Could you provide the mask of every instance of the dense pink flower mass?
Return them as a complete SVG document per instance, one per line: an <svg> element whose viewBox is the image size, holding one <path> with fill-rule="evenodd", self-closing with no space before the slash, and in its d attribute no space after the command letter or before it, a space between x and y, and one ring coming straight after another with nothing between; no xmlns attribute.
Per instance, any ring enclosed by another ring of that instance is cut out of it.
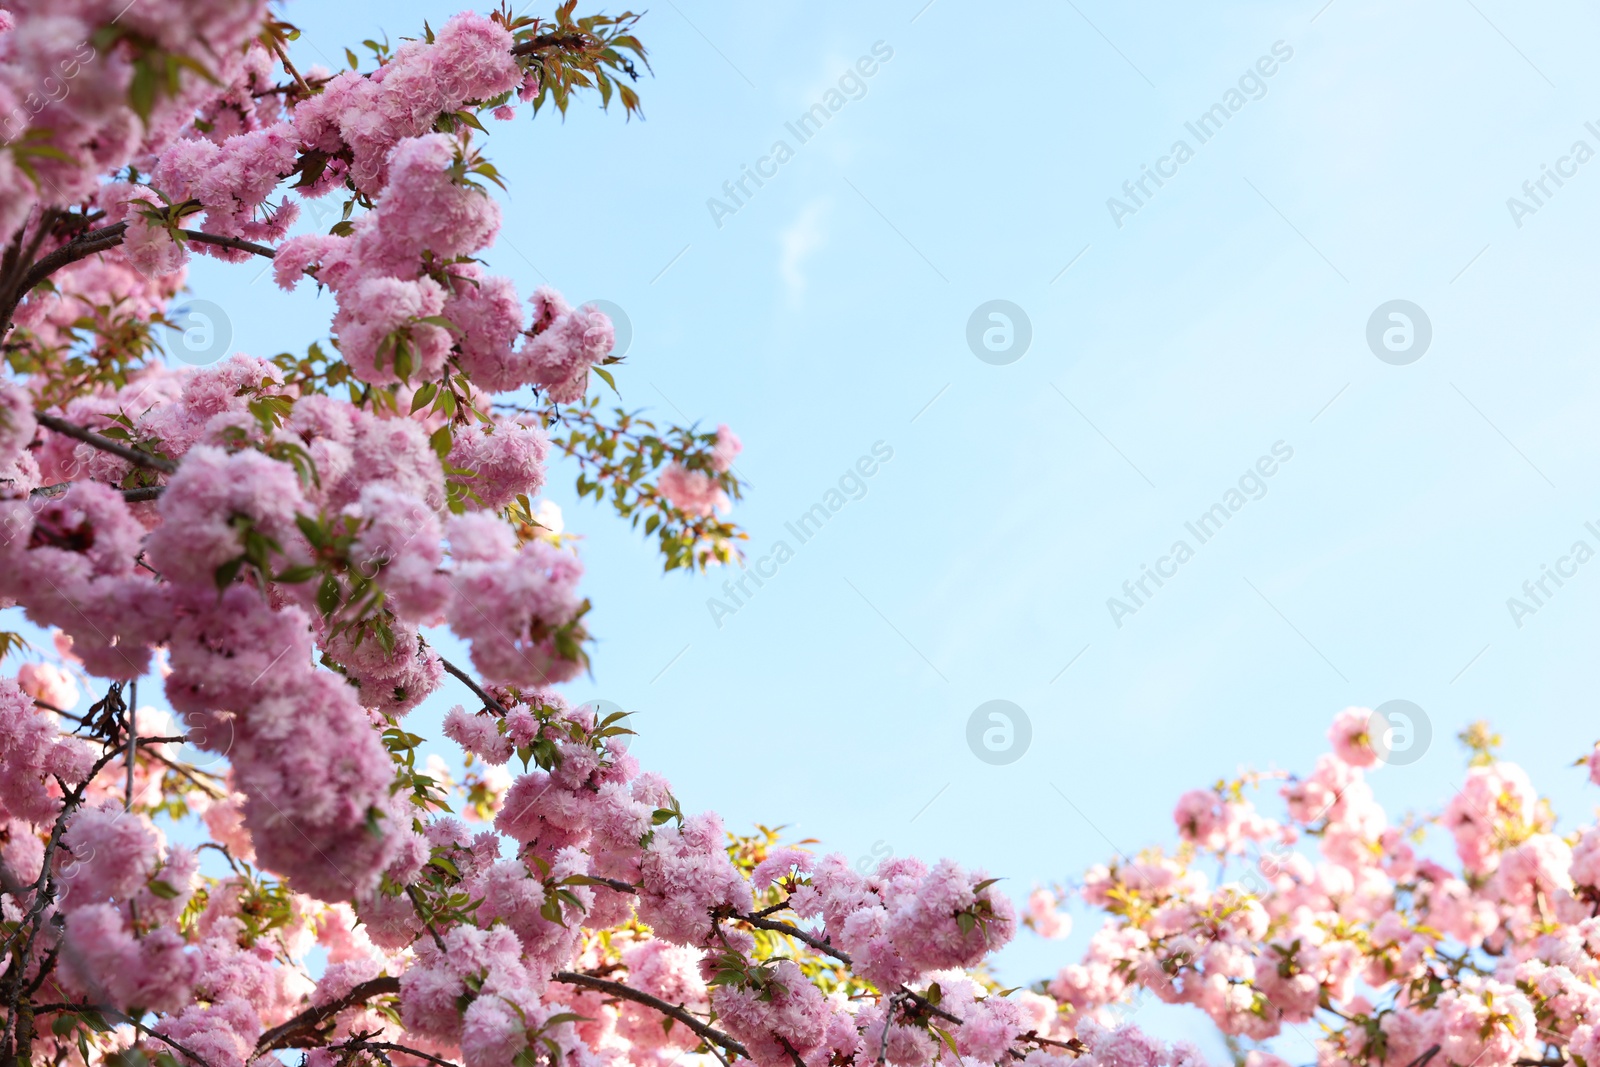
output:
<svg viewBox="0 0 1600 1067"><path fill-rule="evenodd" d="M576 464L579 488L657 538L668 569L733 561L741 533L718 518L739 494L737 434L665 427L590 399L591 377L610 380L615 331L607 316L545 287L526 294L487 265L502 220L479 121L593 86L633 108L634 17L460 13L356 70L295 69L284 50L294 32L257 0L12 0L0 12L0 306L11 374L0 386L0 599L53 641L0 631L0 649L27 657L0 689L0 1062L78 1067L264 1067L293 1049L307 1067L669 1067L691 1054L779 1067L1199 1067L1195 1048L1156 1041L1122 1016L1141 993L1200 1010L1236 1044L1245 1067L1281 1067L1306 1051L1272 1039L1315 1020L1319 1067L1598 1067L1600 1052L1600 828L1563 833L1526 774L1474 732L1472 765L1440 814L1395 824L1366 781L1382 764L1365 708L1341 711L1313 768L1281 784L1282 818L1256 808L1257 774L1181 794L1173 811L1178 844L1088 871L1080 896L1107 916L1080 959L1033 988L1004 990L987 968L1023 924L1047 939L1071 932L1057 889L1035 889L1020 913L1002 880L952 861L892 856L870 871L690 809L628 751L628 717L568 703L555 687L583 673L590 657L583 563L544 489L552 461ZM270 256L279 285L327 308L329 338L306 352L173 369L152 347L193 254L232 263ZM448 684L447 761L407 715ZM304 209L336 203L337 224L289 235ZM171 714L138 702L159 686Z"/></svg>

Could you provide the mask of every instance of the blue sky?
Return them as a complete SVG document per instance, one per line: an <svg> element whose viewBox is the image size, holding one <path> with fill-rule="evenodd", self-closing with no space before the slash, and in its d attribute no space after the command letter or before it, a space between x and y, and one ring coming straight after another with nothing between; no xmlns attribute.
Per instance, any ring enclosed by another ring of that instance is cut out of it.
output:
<svg viewBox="0 0 1600 1067"><path fill-rule="evenodd" d="M569 688L638 711L636 754L672 779L686 808L720 810L731 828L780 823L848 854L948 855L1006 877L1014 894L1170 837L1175 796L1245 766L1308 770L1340 708L1407 698L1429 715L1435 740L1420 762L1376 772L1373 787L1392 811L1441 807L1464 764L1452 734L1488 717L1572 828L1596 803L1573 763L1600 734L1592 709L1600 562L1589 562L1517 626L1506 601L1598 526L1595 236L1600 233L1600 161L1575 162L1574 142L1600 152L1600 97L1589 49L1600 15L1570 0L1532 7L1497 0L1157 3L720 3L666 0L640 24L655 72L643 85L644 123L588 107L493 126L487 152L508 180L505 233L487 258L528 293L540 283L623 307L634 331L619 383L625 405L738 430L748 494L736 512L759 559L782 539L794 553L734 614L715 620L706 603L732 574L662 576L650 545L570 490L573 471L555 466L551 493L583 540L597 645L592 678ZM201 265L192 290L227 310L238 349L265 356L324 335L332 302L250 281L258 268ZM380 30L397 39L456 10L432 0L287 6L306 34L293 53L306 66ZM1023 708L1033 736L1021 760L991 766L967 747L968 717L996 698ZM1367 343L1368 317L1390 300L1414 302L1432 324L1427 352L1405 366L1381 361ZM1033 339L1015 363L980 361L966 340L973 309L998 298L1025 311ZM1293 453L1204 546L1184 531L1277 445ZM786 529L878 445L893 453L804 545ZM1195 554L1119 628L1105 602L1187 536ZM1000 958L1008 982L1042 977L1079 953L1088 924L1065 945L1024 939ZM804 144L787 128L877 48L876 69ZM758 163L770 176L730 213L707 203ZM1171 174L1129 213L1107 207L1150 166ZM1233 90L1240 105L1204 143L1186 128ZM1145 1009L1170 1034L1199 1031L1195 1016ZM465 694L448 689L415 714L428 727ZM1550 166L1570 175L1532 199L1521 188ZM763 163L782 139L793 158ZM1163 163L1182 139L1193 158Z"/></svg>

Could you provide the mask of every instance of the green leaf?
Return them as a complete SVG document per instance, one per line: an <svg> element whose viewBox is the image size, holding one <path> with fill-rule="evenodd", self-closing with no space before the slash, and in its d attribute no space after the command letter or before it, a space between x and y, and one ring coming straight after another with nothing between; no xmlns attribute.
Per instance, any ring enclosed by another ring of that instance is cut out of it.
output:
<svg viewBox="0 0 1600 1067"><path fill-rule="evenodd" d="M214 573L214 581L219 590L225 589L232 584L240 572L246 560L241 556L217 567Z"/></svg>
<svg viewBox="0 0 1600 1067"><path fill-rule="evenodd" d="M445 329L458 336L464 335L464 330L442 314L422 317L417 321Z"/></svg>
<svg viewBox="0 0 1600 1067"><path fill-rule="evenodd" d="M338 608L341 600L341 592L338 582L329 574L323 580L317 591L317 607L325 617L331 616Z"/></svg>
<svg viewBox="0 0 1600 1067"><path fill-rule="evenodd" d="M430 436L429 441L436 454L442 459L448 456L453 446L453 440L450 428L447 424L441 427Z"/></svg>
<svg viewBox="0 0 1600 1067"><path fill-rule="evenodd" d="M297 515L295 521L298 528L312 546L319 548L327 547L327 540L322 529L315 519L302 515Z"/></svg>
<svg viewBox="0 0 1600 1067"><path fill-rule="evenodd" d="M144 123L148 124L154 102L157 88L157 76L155 70L147 57L140 57L134 61L134 71L129 90L129 104Z"/></svg>
<svg viewBox="0 0 1600 1067"><path fill-rule="evenodd" d="M272 577L274 581L282 583L293 584L306 581L317 575L317 568L311 566L292 567Z"/></svg>
<svg viewBox="0 0 1600 1067"><path fill-rule="evenodd" d="M428 382L421 386L414 395L410 410L414 414L430 403L438 392L438 384L433 382Z"/></svg>
<svg viewBox="0 0 1600 1067"><path fill-rule="evenodd" d="M162 899L169 900L176 899L179 895L179 891L163 880L153 880L148 883L149 889L154 895Z"/></svg>

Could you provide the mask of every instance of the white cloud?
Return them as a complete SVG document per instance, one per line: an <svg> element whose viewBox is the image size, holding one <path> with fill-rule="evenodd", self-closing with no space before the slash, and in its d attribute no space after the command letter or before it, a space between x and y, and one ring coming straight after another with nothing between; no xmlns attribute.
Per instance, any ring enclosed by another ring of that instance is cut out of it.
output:
<svg viewBox="0 0 1600 1067"><path fill-rule="evenodd" d="M827 235L823 227L823 220L829 206L829 201L818 199L808 203L794 222L780 233L779 273L785 284L790 305L797 308L801 303L807 283L803 267L808 255L827 244Z"/></svg>

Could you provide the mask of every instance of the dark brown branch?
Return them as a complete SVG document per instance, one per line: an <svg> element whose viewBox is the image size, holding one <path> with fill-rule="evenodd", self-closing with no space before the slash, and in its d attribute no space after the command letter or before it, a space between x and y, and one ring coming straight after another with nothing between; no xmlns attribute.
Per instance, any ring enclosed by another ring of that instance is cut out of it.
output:
<svg viewBox="0 0 1600 1067"><path fill-rule="evenodd" d="M847 953L831 945L829 941L818 937L787 923L762 917L758 915L733 912L732 917L749 925L763 929L788 935L827 955L831 956L848 966L853 966L853 961Z"/></svg>
<svg viewBox="0 0 1600 1067"><path fill-rule="evenodd" d="M76 1013L88 1011L117 1022L130 1025L143 1034L167 1044L203 1067L207 1067L206 1061L197 1054L169 1037L154 1031L137 1020L115 1009L109 1007L86 1004L59 1003L40 1006L33 1009L34 1015Z"/></svg>
<svg viewBox="0 0 1600 1067"><path fill-rule="evenodd" d="M250 242L239 238L209 234L204 232L186 229L177 230L187 240L243 251L267 258L275 258L276 250L270 247Z"/></svg>
<svg viewBox="0 0 1600 1067"><path fill-rule="evenodd" d="M738 1055L750 1058L748 1050L738 1041L703 1022L682 1008L621 983L576 972L558 971L551 976L553 981L592 989L620 998L643 1004L685 1025L709 1044L713 1042Z"/></svg>
<svg viewBox="0 0 1600 1067"><path fill-rule="evenodd" d="M164 490L165 486L148 486L136 488L119 490L125 501L132 503L157 500ZM60 497L76 483L70 481L49 486L37 488L30 492L30 498L41 499Z"/></svg>
<svg viewBox="0 0 1600 1067"><path fill-rule="evenodd" d="M39 424L47 428L90 445L97 449L119 457L136 466L170 474L176 472L177 464L173 461L141 452L63 419L43 412L35 412Z"/></svg>
<svg viewBox="0 0 1600 1067"><path fill-rule="evenodd" d="M788 935L816 950L838 960L848 967L853 967L853 960L847 952L832 946L831 942L784 922L768 919L760 915L733 912L731 917L752 926ZM909 1000L922 1010L951 1022L962 1022L959 1017L945 1010L914 991L902 986L897 995Z"/></svg>
<svg viewBox="0 0 1600 1067"><path fill-rule="evenodd" d="M344 996L323 1006L310 1008L262 1034L251 1060L277 1048L302 1047L295 1044L295 1039L312 1033L324 1022L339 1012L376 996L398 993L400 986L398 978L384 976L360 983Z"/></svg>
<svg viewBox="0 0 1600 1067"><path fill-rule="evenodd" d="M376 1042L364 1039L347 1041L330 1047L342 1050L354 1051L370 1050L376 1052L381 1060L387 1063L392 1062L382 1055L382 1051L395 1051L414 1056L440 1067L460 1067L452 1061L438 1057L411 1047L389 1042Z"/></svg>
<svg viewBox="0 0 1600 1067"><path fill-rule="evenodd" d="M447 954L448 950L442 937L433 924L431 920L425 920L425 927L441 954ZM407 885L405 891L420 919L423 909L422 901L419 893L415 886Z"/></svg>
<svg viewBox="0 0 1600 1067"><path fill-rule="evenodd" d="M597 52L601 46L594 37L577 30L562 30L538 35L513 47L512 54L518 56L532 55L548 48L555 48L569 52Z"/></svg>
<svg viewBox="0 0 1600 1067"><path fill-rule="evenodd" d="M10 288L5 292L3 306L0 306L0 334L8 330L16 307L31 290L59 270L90 256L122 244L127 225L125 221L81 234L51 252L33 264L24 274L14 288Z"/></svg>
<svg viewBox="0 0 1600 1067"><path fill-rule="evenodd" d="M41 209L32 240L24 246L23 241L27 228L25 224L17 233L14 240L8 248L0 274L4 279L4 287L0 291L5 293L9 307L12 300L19 301L26 293L16 287L21 285L23 267L32 263L46 237L53 229L61 214L53 208Z"/></svg>
<svg viewBox="0 0 1600 1067"><path fill-rule="evenodd" d="M36 287L58 271L74 263L122 244L128 224L127 220L81 233L32 264L13 285L7 285L0 293L0 335L8 331L17 305ZM275 257L275 249L236 238L209 234L182 228L179 232L186 239L247 252L269 258ZM177 213L183 209L200 206L195 200L168 209ZM37 235L29 255L38 248ZM17 259L8 248L7 256Z"/></svg>
<svg viewBox="0 0 1600 1067"><path fill-rule="evenodd" d="M461 681L478 696L488 708L496 712L503 717L508 713L507 709L491 696L466 673L442 656L438 657L445 670Z"/></svg>
<svg viewBox="0 0 1600 1067"><path fill-rule="evenodd" d="M17 1056L23 1035L20 1028L13 1032L19 1013L19 999L27 971L27 963L39 936L45 908L54 901L57 881L53 860L68 821L81 803L90 782L120 753L120 749L111 749L98 758L83 782L70 789L57 777L63 793L62 808L55 819L44 849L40 874L30 888L33 899L27 914L0 946L0 953L11 957L12 964L4 984L9 986L3 1055Z"/></svg>
<svg viewBox="0 0 1600 1067"><path fill-rule="evenodd" d="M952 1023L960 1023L964 1021L962 1018L940 1007L919 994L902 985L900 993L923 1011Z"/></svg>
<svg viewBox="0 0 1600 1067"><path fill-rule="evenodd" d="M621 893L635 894L639 891L637 887L627 882L617 879L589 875L585 877L589 883L601 885Z"/></svg>
<svg viewBox="0 0 1600 1067"><path fill-rule="evenodd" d="M252 98L259 99L264 97L291 93L300 94L302 90L300 84L291 84L287 85L275 85L265 89L256 90L251 93ZM333 79L330 78L314 78L305 80L305 84L313 90L320 89Z"/></svg>

